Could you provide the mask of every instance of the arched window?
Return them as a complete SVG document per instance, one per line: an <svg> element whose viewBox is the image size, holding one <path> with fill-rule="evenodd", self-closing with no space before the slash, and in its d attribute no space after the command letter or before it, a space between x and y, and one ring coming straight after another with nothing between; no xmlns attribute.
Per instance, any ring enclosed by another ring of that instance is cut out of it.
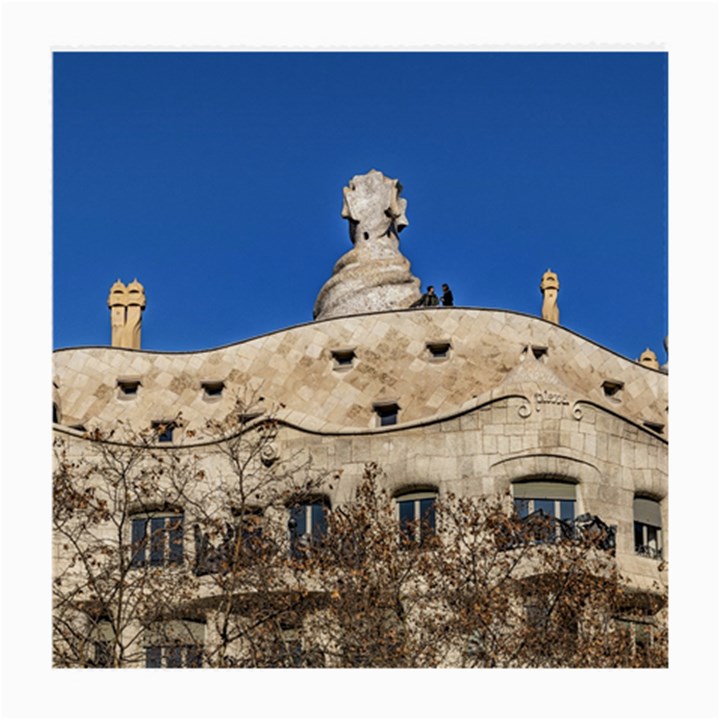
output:
<svg viewBox="0 0 720 720"><path fill-rule="evenodd" d="M181 511L160 511L147 513L138 513L132 516L131 520L132 536L132 556L131 563L132 567L159 566L178 564L183 563L183 553L184 517Z"/></svg>
<svg viewBox="0 0 720 720"><path fill-rule="evenodd" d="M407 542L417 543L422 546L428 542L430 538L435 536L436 528L436 506L437 492L429 490L402 494L395 498L401 534L402 538Z"/></svg>
<svg viewBox="0 0 720 720"><path fill-rule="evenodd" d="M566 521L573 521L576 515L576 484L567 482L527 480L513 482L513 497L516 511L521 518L529 515L535 512L542 511L545 515Z"/></svg>
<svg viewBox="0 0 720 720"><path fill-rule="evenodd" d="M570 537L573 530L572 524L576 516L576 487L574 483L546 480L527 480L513 482L513 495L515 511L520 518L526 521L525 527L529 536L525 538L536 542L553 542L560 537Z"/></svg>
<svg viewBox="0 0 720 720"><path fill-rule="evenodd" d="M634 537L635 553L655 559L662 559L662 517L660 503L656 500L647 497L635 496L633 503L634 525Z"/></svg>
<svg viewBox="0 0 720 720"><path fill-rule="evenodd" d="M296 558L301 558L312 546L320 543L327 533L327 514L330 505L324 497L310 500L299 500L289 507L290 515L288 522L290 541L291 555Z"/></svg>

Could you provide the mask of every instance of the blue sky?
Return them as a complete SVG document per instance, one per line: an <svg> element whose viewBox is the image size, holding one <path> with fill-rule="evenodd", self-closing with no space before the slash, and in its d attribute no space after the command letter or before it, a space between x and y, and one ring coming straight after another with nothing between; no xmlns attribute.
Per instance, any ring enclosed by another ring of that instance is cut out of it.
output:
<svg viewBox="0 0 720 720"><path fill-rule="evenodd" d="M649 346L665 361L662 343L667 331L667 57L666 53L115 53L63 52L53 55L54 246L54 347L110 344L108 290L119 276L125 283L136 277L145 285L148 303L143 322L144 349L187 350L219 346L312 319L314 299L338 258L351 248L346 222L340 218L343 187L352 176L375 168L402 182L410 225L401 233L401 248L423 285L450 283L458 305L497 308L540 314L540 276L549 266L559 274L561 324L632 359Z"/></svg>

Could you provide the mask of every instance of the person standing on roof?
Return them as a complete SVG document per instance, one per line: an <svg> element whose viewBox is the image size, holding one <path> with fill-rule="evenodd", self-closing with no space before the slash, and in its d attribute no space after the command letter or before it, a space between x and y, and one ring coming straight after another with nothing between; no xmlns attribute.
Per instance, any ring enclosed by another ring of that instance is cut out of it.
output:
<svg viewBox="0 0 720 720"><path fill-rule="evenodd" d="M439 299L434 290L434 286L428 286L426 292L416 301L410 307L428 307L437 306L439 303Z"/></svg>
<svg viewBox="0 0 720 720"><path fill-rule="evenodd" d="M443 284L442 287L443 293L442 298L442 302L443 306L453 306L454 300L452 292L447 284Z"/></svg>

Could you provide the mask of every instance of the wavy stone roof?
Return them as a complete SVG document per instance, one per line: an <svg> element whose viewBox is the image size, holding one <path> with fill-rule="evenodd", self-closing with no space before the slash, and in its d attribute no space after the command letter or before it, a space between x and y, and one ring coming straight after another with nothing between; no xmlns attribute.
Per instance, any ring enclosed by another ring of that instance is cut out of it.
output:
<svg viewBox="0 0 720 720"><path fill-rule="evenodd" d="M110 428L121 418L138 429L181 412L188 428L201 432L207 419L223 419L233 407L235 398L264 397L263 407L279 419L313 432L353 432L376 428L377 420L373 405L378 402L395 402L400 406L399 426L453 415L513 391L529 396L546 388L567 393L572 402L582 398L636 423L667 424L667 375L624 358L568 330L535 317L507 311L439 307L336 318L286 329L221 348L195 352L170 353L102 347L88 347L59 350L54 353L54 377L62 424ZM333 351L354 349L355 357L352 368L334 369ZM135 378L142 383L133 399L121 397L117 380ZM206 399L201 382L224 381L223 397ZM447 359L434 359L426 345L446 342L451 345ZM622 384L622 389L610 398L603 390L605 380Z"/></svg>

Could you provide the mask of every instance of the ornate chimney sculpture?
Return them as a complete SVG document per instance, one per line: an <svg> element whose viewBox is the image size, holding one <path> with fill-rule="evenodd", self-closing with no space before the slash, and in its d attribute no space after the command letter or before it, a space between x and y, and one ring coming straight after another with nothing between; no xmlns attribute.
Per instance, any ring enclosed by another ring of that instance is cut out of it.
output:
<svg viewBox="0 0 720 720"><path fill-rule="evenodd" d="M125 285L118 279L111 287L108 299L108 305L110 309L111 319L111 345L114 347L123 347L123 336L127 302Z"/></svg>
<svg viewBox="0 0 720 720"><path fill-rule="evenodd" d="M541 280L540 289L544 297L542 307L542 318L559 325L559 308L557 304L557 296L559 289L559 282L557 274L552 272L549 268L543 275Z"/></svg>
<svg viewBox="0 0 720 720"><path fill-rule="evenodd" d="M135 278L127 287L118 279L111 288L108 300L111 316L111 346L133 349L140 349L141 341L141 330L142 312L146 305L146 300L143 287Z"/></svg>
<svg viewBox="0 0 720 720"><path fill-rule="evenodd" d="M403 188L397 180L388 178L378 171L372 170L367 174L354 176L343 190L344 199L341 216L349 221L350 238L354 247L337 261L332 275L319 292L314 306L314 318L318 320L377 311L409 308L420 296L419 289L420 281L411 274L409 261L400 253L398 233L409 224L405 214L407 202L399 196Z"/></svg>
<svg viewBox="0 0 720 720"><path fill-rule="evenodd" d="M655 353L651 349L648 348L640 355L639 362L644 365L653 369L658 370L660 366Z"/></svg>

